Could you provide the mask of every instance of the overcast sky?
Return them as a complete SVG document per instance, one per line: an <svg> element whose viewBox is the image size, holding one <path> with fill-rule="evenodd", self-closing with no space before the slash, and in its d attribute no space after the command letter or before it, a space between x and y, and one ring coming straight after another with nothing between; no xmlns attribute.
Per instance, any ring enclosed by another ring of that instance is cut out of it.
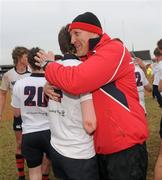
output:
<svg viewBox="0 0 162 180"><path fill-rule="evenodd" d="M134 50L150 50L152 54L157 42L162 36L162 0L104 0L106 1L98 0L58 0L0 0L0 65L8 64L12 64L11 51L16 46L25 46L28 48L36 47L37 46L45 50L53 50L56 54L60 53L58 45L57 36L59 31L62 26L70 22L79 14L90 11L96 14L100 20L104 30L108 34L113 38L117 37L123 40L128 49L131 50L134 46Z"/></svg>

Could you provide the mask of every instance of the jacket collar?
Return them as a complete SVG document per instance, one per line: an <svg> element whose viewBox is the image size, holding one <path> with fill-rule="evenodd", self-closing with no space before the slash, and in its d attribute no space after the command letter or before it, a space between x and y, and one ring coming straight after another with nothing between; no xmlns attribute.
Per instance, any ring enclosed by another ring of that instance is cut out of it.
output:
<svg viewBox="0 0 162 180"><path fill-rule="evenodd" d="M78 57L82 60L80 61L85 61L88 57L96 53L97 49L102 46L106 43L107 43L112 40L111 39L105 32L103 35L97 38L89 39L89 53L88 51L87 55L80 57Z"/></svg>
<svg viewBox="0 0 162 180"><path fill-rule="evenodd" d="M79 61L79 58L73 54L65 54L62 60L74 59L78 59Z"/></svg>
<svg viewBox="0 0 162 180"><path fill-rule="evenodd" d="M87 57L88 57L94 54L98 48L99 47L103 46L103 45L111 40L111 39L105 32L103 35L97 38L89 39L89 52L87 53Z"/></svg>
<svg viewBox="0 0 162 180"><path fill-rule="evenodd" d="M93 50L97 44L98 44L101 39L101 36L99 36L99 37L91 39L89 39L89 51L93 51Z"/></svg>
<svg viewBox="0 0 162 180"><path fill-rule="evenodd" d="M93 51L97 49L99 47L105 44L106 43L107 43L112 40L111 39L105 32L102 36L100 36L99 40L95 38L96 39L92 40L92 43L90 38L89 43L92 44L88 46L91 47L94 49L90 49L89 47L89 51Z"/></svg>

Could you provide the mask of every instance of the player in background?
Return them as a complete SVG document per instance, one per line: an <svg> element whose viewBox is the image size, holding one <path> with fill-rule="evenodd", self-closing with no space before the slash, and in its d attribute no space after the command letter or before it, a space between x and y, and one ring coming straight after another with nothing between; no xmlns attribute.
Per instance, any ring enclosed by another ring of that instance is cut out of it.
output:
<svg viewBox="0 0 162 180"><path fill-rule="evenodd" d="M157 87L157 86L159 82L159 76L157 76L159 67L158 66L158 62L156 57L154 58L152 58L152 62L153 62L151 65L152 69L152 73L151 77L152 83L153 88L152 95L154 99L157 98L156 95L157 89L156 91Z"/></svg>
<svg viewBox="0 0 162 180"><path fill-rule="evenodd" d="M21 47L15 47L12 52L12 56L14 67L7 72L3 75L1 84L0 89L0 125L1 123L2 117L2 113L3 113L6 101L7 93L8 92L10 92L12 97L12 93L13 87L16 81L30 75L30 72L28 71L27 64L28 64L27 59L28 49L20 46ZM13 120L13 130L15 131L16 143L16 150L15 154L16 160L16 166L18 170L18 180L23 180L25 179L24 168L24 158L21 153L22 132L22 128L21 126L22 122L21 118L19 119L17 119L14 115Z"/></svg>
<svg viewBox="0 0 162 180"><path fill-rule="evenodd" d="M146 90L147 92L151 92L152 90L151 84L149 82L145 74L146 74L146 70L145 65L140 58L133 58L133 61L135 65L135 69L136 83L139 96L140 103L144 109L145 113L146 114L147 114L145 104L145 98L144 100L145 96L144 97L145 93L144 91Z"/></svg>
<svg viewBox="0 0 162 180"><path fill-rule="evenodd" d="M160 73L159 75L160 68L159 70L160 66L159 66L161 59L160 61L161 55L161 54L158 48L155 48L154 52L153 52L155 56L157 64L156 65L155 67L154 65L153 72L153 84L154 94L158 103L160 108L162 108L162 97L161 93L160 93L158 88L160 79Z"/></svg>
<svg viewBox="0 0 162 180"><path fill-rule="evenodd" d="M155 168L155 175L154 179L157 180L161 180L162 178L162 117L161 115L160 126L160 132L159 130L160 137L160 147L159 152L156 163ZM158 66L159 64L159 72L158 70L159 78L159 83L158 88L159 92L162 92L162 51L160 51L160 46L157 46L159 47L155 49L156 51L156 56L158 62L159 62ZM159 40L157 44L161 42L161 48L162 46L162 39L161 41ZM162 116L162 111L161 114Z"/></svg>
<svg viewBox="0 0 162 180"><path fill-rule="evenodd" d="M41 167L43 158L43 154L46 153L47 157L49 158L50 137L49 122L47 114L47 102L44 95L43 88L46 81L44 77L44 73L43 69L39 68L40 67L35 66L35 62L34 57L40 49L38 48L32 48L28 54L28 59L29 65L32 71L31 77L27 77L17 81L13 89L13 93L12 104L14 110L14 114L17 119L22 119L22 153L26 159L27 165L29 169L29 174L30 180L44 180L49 178L47 177L42 177L42 169Z"/></svg>

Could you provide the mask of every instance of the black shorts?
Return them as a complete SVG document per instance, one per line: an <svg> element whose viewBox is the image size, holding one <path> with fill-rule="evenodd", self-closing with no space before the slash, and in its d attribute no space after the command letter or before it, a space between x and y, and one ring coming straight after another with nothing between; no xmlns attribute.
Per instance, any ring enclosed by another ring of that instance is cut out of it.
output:
<svg viewBox="0 0 162 180"><path fill-rule="evenodd" d="M51 158L53 171L55 175L55 176L63 180L99 180L98 173L97 159L96 156L93 157L89 159L76 159L70 158L63 156L56 151L52 146L51 149Z"/></svg>
<svg viewBox="0 0 162 180"><path fill-rule="evenodd" d="M105 155L97 154L99 170L100 179L103 180L146 180L146 176L148 159L148 155L145 144L139 145L141 144L139 144L132 147L122 151L109 155Z"/></svg>
<svg viewBox="0 0 162 180"><path fill-rule="evenodd" d="M15 117L14 116L13 125L13 130L16 131L22 131L22 121L21 116L17 118Z"/></svg>
<svg viewBox="0 0 162 180"><path fill-rule="evenodd" d="M44 130L46 131L32 132L34 133L23 134L22 139L22 154L26 160L28 168L32 168L38 166L42 164L43 153L46 153L47 157L50 158L50 130Z"/></svg>

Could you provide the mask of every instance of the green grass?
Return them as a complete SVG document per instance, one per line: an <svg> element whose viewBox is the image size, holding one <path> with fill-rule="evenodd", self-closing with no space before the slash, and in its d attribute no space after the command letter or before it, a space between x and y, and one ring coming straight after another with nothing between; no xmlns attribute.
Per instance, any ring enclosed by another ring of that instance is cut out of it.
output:
<svg viewBox="0 0 162 180"><path fill-rule="evenodd" d="M15 138L14 133L12 129L12 121L10 121L12 113L10 107L6 107L2 123L0 129L0 180L15 180L17 176L16 177L15 159L14 155L15 145ZM160 110L156 101L152 99L151 95L146 96L146 103L147 115L150 132L150 136L147 142L149 157L148 176L147 180L152 180L153 178L154 168L159 149L160 142L159 133L159 129L160 117L161 115ZM51 179L55 179L51 174ZM26 174L28 174L27 169L26 167ZM9 103L9 98L8 100L8 105Z"/></svg>
<svg viewBox="0 0 162 180"><path fill-rule="evenodd" d="M159 132L160 122L161 114L159 106L155 99L154 101L151 96L149 96L145 98L146 105L148 117L148 122L150 133L149 140L148 138L147 145L148 153L149 157L148 174L148 180L153 180L154 169L156 160L157 158L160 145L160 141Z"/></svg>
<svg viewBox="0 0 162 180"><path fill-rule="evenodd" d="M15 151L16 147L15 138L14 132L12 126L12 115L13 115L11 106L10 105L10 95L8 95L6 104L2 118L2 122L0 122L0 180L16 180L17 178L17 173L15 161ZM28 180L28 169L25 163L25 172L27 179L25 180ZM50 174L50 179L53 180L57 180L53 175L52 171Z"/></svg>
<svg viewBox="0 0 162 180"><path fill-rule="evenodd" d="M16 180L17 178L16 170L15 159L15 147L16 147L15 143L15 139L14 132L12 129L12 121L8 120L10 121L4 121L2 122L2 126L0 129L0 180ZM28 180L28 170L26 164L25 165L25 173ZM52 180L56 180L51 171L50 178Z"/></svg>
<svg viewBox="0 0 162 180"><path fill-rule="evenodd" d="M15 155L15 144L14 133L11 127L11 121L2 121L0 132L0 179L2 180L8 179L12 179L12 180L16 179L16 175L15 160L14 153Z"/></svg>

